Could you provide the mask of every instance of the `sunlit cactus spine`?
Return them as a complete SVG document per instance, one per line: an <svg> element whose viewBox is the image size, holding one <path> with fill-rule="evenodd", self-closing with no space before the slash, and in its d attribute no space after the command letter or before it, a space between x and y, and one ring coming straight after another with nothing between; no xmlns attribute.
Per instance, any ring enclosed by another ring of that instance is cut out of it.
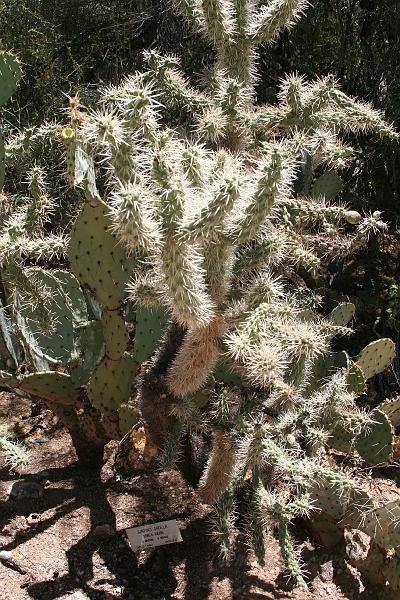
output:
<svg viewBox="0 0 400 600"><path fill-rule="evenodd" d="M0 454L4 459L7 466L11 469L15 469L29 464L30 456L29 449L23 444L14 438L14 437L6 425L2 424L0 427Z"/></svg>

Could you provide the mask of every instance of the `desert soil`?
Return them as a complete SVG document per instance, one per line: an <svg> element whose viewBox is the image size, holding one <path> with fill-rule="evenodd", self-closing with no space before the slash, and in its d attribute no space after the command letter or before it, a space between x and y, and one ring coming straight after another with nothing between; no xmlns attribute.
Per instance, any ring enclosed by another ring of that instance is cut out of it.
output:
<svg viewBox="0 0 400 600"><path fill-rule="evenodd" d="M32 403L8 393L0 393L0 422L6 419L31 449L31 465L16 472L11 472L0 459L0 551L12 551L13 565L0 562L0 600L168 600L256 600L260 599L321 600L379 600L383 591L364 582L356 571L347 564L339 550L330 551L313 545L302 530L296 533L303 537L302 556L309 574L310 593L293 590L286 578L277 543L271 535L266 538L266 567L261 569L241 539L237 541L238 549L230 565L226 566L218 560L216 547L210 533L210 509L200 503L194 491L187 487L176 472L155 473L122 481L115 476L111 465L116 446L107 447L107 461L100 473L79 468L67 432L58 425L49 412L40 407L32 412ZM131 550L125 534L125 528L176 518L184 542L135 553Z"/></svg>

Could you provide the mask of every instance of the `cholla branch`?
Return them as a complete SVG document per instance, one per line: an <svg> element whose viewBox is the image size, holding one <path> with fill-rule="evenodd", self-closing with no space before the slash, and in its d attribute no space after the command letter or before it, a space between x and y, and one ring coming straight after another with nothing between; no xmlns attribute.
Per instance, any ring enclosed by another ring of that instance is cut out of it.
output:
<svg viewBox="0 0 400 600"><path fill-rule="evenodd" d="M251 36L255 43L260 44L268 43L272 42L283 28L292 26L301 18L310 4L309 0L270 0L266 6L261 8L250 27Z"/></svg>

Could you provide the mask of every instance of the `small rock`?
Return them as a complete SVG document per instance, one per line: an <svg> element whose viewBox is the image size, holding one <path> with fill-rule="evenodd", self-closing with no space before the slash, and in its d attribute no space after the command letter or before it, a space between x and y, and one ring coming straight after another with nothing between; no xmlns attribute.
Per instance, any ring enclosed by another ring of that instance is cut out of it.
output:
<svg viewBox="0 0 400 600"><path fill-rule="evenodd" d="M15 559L11 551L0 551L0 562L2 562L5 566L14 570L22 574L26 574L28 572L25 568L19 561Z"/></svg>
<svg viewBox="0 0 400 600"><path fill-rule="evenodd" d="M26 520L29 525L32 526L36 525L40 520L40 515L36 513L32 513L32 514L28 516Z"/></svg>
<svg viewBox="0 0 400 600"><path fill-rule="evenodd" d="M37 499L43 497L44 491L42 485L36 482L32 481L25 481L21 480L13 483L8 491L10 497L16 499Z"/></svg>
<svg viewBox="0 0 400 600"><path fill-rule="evenodd" d="M333 581L334 573L333 565L332 561L329 561L321 565L320 570L320 579L325 583L331 582Z"/></svg>
<svg viewBox="0 0 400 600"><path fill-rule="evenodd" d="M115 534L115 530L111 525L107 524L101 524L103 525L98 525L93 529L92 534L96 539L108 539L114 536Z"/></svg>

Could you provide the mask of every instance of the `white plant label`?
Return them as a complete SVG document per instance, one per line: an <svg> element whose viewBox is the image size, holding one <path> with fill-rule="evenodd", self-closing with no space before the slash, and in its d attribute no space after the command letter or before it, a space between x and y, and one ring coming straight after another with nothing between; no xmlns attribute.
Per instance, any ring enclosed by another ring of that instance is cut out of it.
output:
<svg viewBox="0 0 400 600"><path fill-rule="evenodd" d="M182 542L182 537L177 524L176 520L170 520L168 521L160 522L127 529L126 532L133 551L165 545L177 542Z"/></svg>

